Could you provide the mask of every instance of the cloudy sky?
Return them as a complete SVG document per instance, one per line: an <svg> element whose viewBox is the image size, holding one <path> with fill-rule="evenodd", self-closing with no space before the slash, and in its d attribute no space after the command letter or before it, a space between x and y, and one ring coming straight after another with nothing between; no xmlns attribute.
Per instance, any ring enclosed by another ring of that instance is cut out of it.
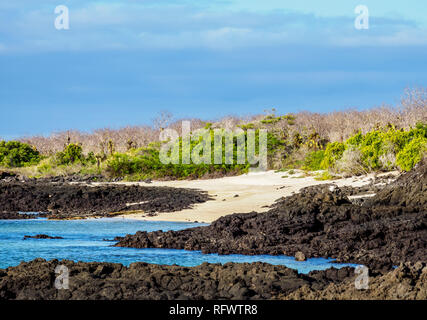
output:
<svg viewBox="0 0 427 320"><path fill-rule="evenodd" d="M274 107L282 113L306 110L321 112L351 108L363 109L384 103L397 105L405 87L427 87L427 2L418 0L322 0L289 1L285 0L123 0L98 1L78 0L0 0L0 137L7 138L33 134L48 134L55 131L71 129L89 130L106 126L115 128L127 125L149 124L159 110L168 110L178 117L197 117L212 119L231 114L237 115L258 113ZM55 29L55 8L58 4L69 7L70 30ZM355 7L361 4L369 8L369 30L357 30L353 24L356 18Z"/></svg>

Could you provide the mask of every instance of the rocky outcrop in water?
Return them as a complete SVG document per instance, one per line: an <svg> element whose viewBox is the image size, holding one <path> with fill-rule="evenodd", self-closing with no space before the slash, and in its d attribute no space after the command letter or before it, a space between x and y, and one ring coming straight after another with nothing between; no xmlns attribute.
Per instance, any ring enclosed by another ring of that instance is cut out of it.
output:
<svg viewBox="0 0 427 320"><path fill-rule="evenodd" d="M352 268L332 269L317 271L304 275L283 266L275 266L263 263L228 263L224 265L206 263L192 268L176 266L155 265L143 263L134 263L127 267L120 264L106 263L90 263L37 259L27 263L22 263L18 266L0 270L0 300L88 300L151 300L230 299L246 300L255 299L329 299L344 298L375 299L426 299L427 269L424 264L407 264L384 275L371 275L369 290L357 290L354 286L355 274ZM55 280L58 275L54 270L59 266L66 266L69 274L68 289L55 289Z"/></svg>
<svg viewBox="0 0 427 320"><path fill-rule="evenodd" d="M26 235L24 236L23 240L32 239L64 239L63 237L57 236L51 236L44 234L39 234L34 236Z"/></svg>
<svg viewBox="0 0 427 320"><path fill-rule="evenodd" d="M303 189L297 194L279 200L267 213L256 213L236 214L220 218L208 226L176 231L138 232L134 235L128 235L115 245L122 247L147 248L171 248L193 250L200 250L204 253L230 254L235 253L251 255L266 254L294 256L299 251L307 257L332 257L341 262L352 262L364 264L378 270L390 270L391 266L406 262L427 261L427 209L425 201L427 183L426 178L427 165L424 161L412 171L403 176L361 206L352 203L340 189L332 185L322 185ZM385 201L390 198L391 193L394 200Z"/></svg>
<svg viewBox="0 0 427 320"><path fill-rule="evenodd" d="M33 182L0 182L0 218L28 218L17 214L19 212L41 212L48 213L46 217L60 219L76 217L105 216L110 216L114 213L126 211L139 210L149 213L178 211L186 208L190 208L193 204L207 201L210 197L204 192L190 189L163 187L132 186L116 185L93 186L61 183Z"/></svg>

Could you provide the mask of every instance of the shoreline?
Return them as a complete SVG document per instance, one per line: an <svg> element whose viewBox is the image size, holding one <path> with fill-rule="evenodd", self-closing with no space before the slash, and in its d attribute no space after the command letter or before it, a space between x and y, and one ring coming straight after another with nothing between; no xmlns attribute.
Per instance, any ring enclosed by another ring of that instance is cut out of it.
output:
<svg viewBox="0 0 427 320"><path fill-rule="evenodd" d="M351 300L392 300L396 299L413 300L425 300L427 296L425 284L427 269L425 263L405 263L383 274L370 274L369 290L361 290L356 286L357 276L353 268L345 267L341 269L331 268L302 275L295 270L282 266L277 266L259 262L253 263L228 263L224 265L205 263L195 267L167 266L136 262L127 267L116 263L94 262L76 262L64 260L45 260L40 258L6 269L0 269L0 278L5 285L0 285L0 300L165 300L216 300L220 299L247 300L332 300L340 299ZM70 271L69 287L65 290L58 290L53 287L51 279L57 277L55 271L58 266L65 267Z"/></svg>
<svg viewBox="0 0 427 320"><path fill-rule="evenodd" d="M247 174L236 176L204 180L189 180L155 181L149 184L142 182L115 182L114 185L131 185L161 187L171 187L201 190L207 192L212 199L202 203L194 204L192 208L179 211L158 213L154 216L149 216L145 212L119 215L111 219L126 219L152 221L185 222L211 223L221 217L235 213L250 212L256 212L260 213L268 211L273 204L279 199L299 192L302 188L324 184L335 184L339 187L347 186L352 187L361 187L369 184L376 178L374 173L335 180L315 181L315 175L305 176L304 171L294 170L295 174L288 176L289 172L276 172L271 170L264 172ZM393 171L375 175L379 177L392 174L396 177L399 172ZM107 183L94 183L91 185L104 185Z"/></svg>
<svg viewBox="0 0 427 320"><path fill-rule="evenodd" d="M424 192L426 184L426 167L427 163L423 161L412 170L394 179L390 174L370 180L370 176L342 179L334 184L310 181L316 185L303 188L298 194L288 190L289 196L280 198L267 212L242 212L224 216L216 220L208 226L168 232L160 231L151 232L139 231L132 235L127 235L113 246L135 248L162 248L200 250L205 253L258 255L262 254L294 256L298 260L313 257L335 258L338 262L363 264L373 270L381 271L388 270L401 263L425 261L425 224L427 199ZM255 190L265 190L257 186L265 184L262 177L273 172L256 175L252 180ZM312 177L303 177L299 182L306 185ZM250 179L255 176L248 175L239 179ZM357 185L361 187L351 187Z"/></svg>
<svg viewBox="0 0 427 320"><path fill-rule="evenodd" d="M0 271L1 282L7 286L0 287L0 294L11 299L141 299L248 299L426 299L425 283L427 268L425 264L423 220L425 216L422 209L425 203L422 190L425 185L424 163L400 177L389 172L317 182L314 176L295 170L293 174L271 171L209 180L177 181L157 181L150 184L150 192L170 186L158 199L170 201L167 205L174 208L182 205L183 197L170 197L175 188L187 189L191 195L200 192L214 198L205 202L195 202L183 210L158 214L154 204L151 218L136 214L117 215L108 220L128 222L136 227L136 221L170 221L190 224L191 215L199 224L210 219L217 220L209 226L184 229L176 231L141 231L118 238L114 247L198 250L203 254L285 255L299 261L317 257L331 257L330 268L323 271L313 271L301 277L297 270L262 262L205 263L193 267L135 262L126 267L122 264L103 262L80 262L37 259ZM46 282L39 274L53 273L59 263L72 270L74 287L64 295L58 295L51 287L51 281ZM334 263L365 265L369 273L370 290L361 292L355 286L355 269L351 267L335 268ZM145 190L148 183L116 182L90 184L101 189L136 189ZM131 206L142 205L140 201L122 201L122 207L129 212ZM23 269L33 280L22 286ZM188 282L188 273L193 275L191 285L185 288L180 285ZM117 204L110 196L100 201L102 206L112 201ZM140 290L134 291L135 281L142 281ZM215 279L230 279L225 283L217 283ZM399 251L395 250L397 242L402 245ZM240 213L244 210L242 202L249 213ZM277 274L277 279L271 279L271 274ZM41 288L35 294L34 287ZM201 289L194 291L193 285ZM236 278L242 279L236 284Z"/></svg>

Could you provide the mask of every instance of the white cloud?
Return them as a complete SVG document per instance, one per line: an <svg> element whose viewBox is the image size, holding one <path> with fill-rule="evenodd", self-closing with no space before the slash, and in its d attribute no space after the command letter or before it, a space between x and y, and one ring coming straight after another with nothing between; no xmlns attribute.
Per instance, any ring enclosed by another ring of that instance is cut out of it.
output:
<svg viewBox="0 0 427 320"><path fill-rule="evenodd" d="M426 32L411 21L371 17L371 26L370 30L356 31L353 26L355 21L353 16L319 17L312 14L294 13L280 11L259 13L239 11L214 11L201 7L171 0L162 5L149 0L141 2L87 3L80 0L69 5L70 13L70 30L57 31L53 24L55 17L52 5L40 7L31 2L32 10L23 10L19 5L6 7L4 13L0 15L0 40L8 50L26 51L105 50L119 50L149 48L168 49L203 48L220 50L246 47L279 46L293 44L347 46L355 46L372 45L377 46L400 45L426 45Z"/></svg>

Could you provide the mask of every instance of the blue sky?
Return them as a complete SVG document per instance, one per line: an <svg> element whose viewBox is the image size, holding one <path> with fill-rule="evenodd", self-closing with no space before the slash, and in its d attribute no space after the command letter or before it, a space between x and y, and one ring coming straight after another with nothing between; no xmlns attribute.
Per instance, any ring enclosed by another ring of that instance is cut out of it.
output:
<svg viewBox="0 0 427 320"><path fill-rule="evenodd" d="M168 110L178 117L197 117L213 119L228 115L254 114L273 107L283 113L305 110L324 112L349 108L366 108L382 104L398 104L405 87L427 87L427 2L417 0L398 1L394 0L299 1L271 0L124 0L98 1L76 0L28 0L12 1L0 0L0 137L7 138L71 129L90 130L102 127L115 128L128 125L149 124L160 110ZM354 29L355 7L360 4L367 5L370 15L370 27L367 31ZM69 7L70 30L54 29L55 7L63 4Z"/></svg>

